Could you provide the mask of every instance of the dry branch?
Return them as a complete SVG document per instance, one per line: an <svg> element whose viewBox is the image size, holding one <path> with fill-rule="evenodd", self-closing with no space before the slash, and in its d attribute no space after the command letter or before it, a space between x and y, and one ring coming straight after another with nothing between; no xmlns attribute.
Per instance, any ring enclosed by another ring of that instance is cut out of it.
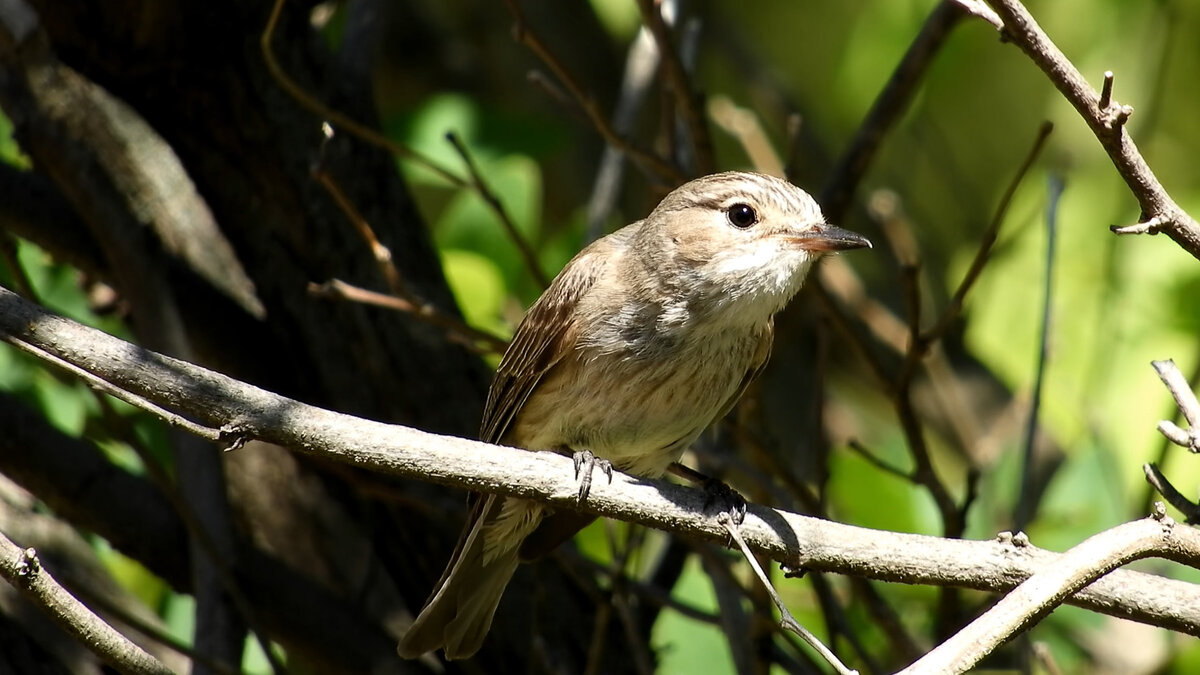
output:
<svg viewBox="0 0 1200 675"><path fill-rule="evenodd" d="M180 360L169 358L49 313L5 289L0 289L0 339L22 342L71 363L112 384L203 425L220 429L227 440L254 438L282 445L295 451L369 470L470 489L538 500L560 508L575 508L577 491L568 457L496 446L343 415L288 399ZM843 573L894 582L955 586L1003 593L1059 559L1055 553L993 541L967 541L871 530L751 505L741 532L753 550L795 568ZM704 513L704 491L615 474L612 483L595 484L583 510L717 543L728 541L725 529ZM1139 572L1117 571L1082 590L1068 601L1089 609L1200 636L1200 587Z"/></svg>
<svg viewBox="0 0 1200 675"><path fill-rule="evenodd" d="M171 670L114 629L61 586L41 565L35 550L31 548L23 550L0 533L0 575L34 603L45 610L59 625L106 663L123 673L135 675L171 675Z"/></svg>
<svg viewBox="0 0 1200 675"><path fill-rule="evenodd" d="M1007 40L1017 45L1039 67L1086 122L1113 162L1115 167L1141 206L1142 214L1138 225L1111 228L1118 234L1163 232L1196 258L1200 258L1200 224L1177 204L1157 179L1126 129L1125 123L1133 111L1132 107L1120 104L1111 96L1112 78L1108 72L1105 78L1105 96L1097 92L1063 53L1049 38L1019 0L987 0L1004 24L999 30ZM965 6L974 6L973 2L960 2Z"/></svg>

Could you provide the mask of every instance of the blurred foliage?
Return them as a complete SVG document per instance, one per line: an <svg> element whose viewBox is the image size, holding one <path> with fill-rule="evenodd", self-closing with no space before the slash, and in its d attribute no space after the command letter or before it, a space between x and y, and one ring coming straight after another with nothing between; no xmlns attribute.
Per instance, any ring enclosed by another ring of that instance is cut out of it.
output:
<svg viewBox="0 0 1200 675"><path fill-rule="evenodd" d="M1136 222L1139 209L1084 124L1028 59L980 21L966 20L953 32L900 124L890 133L858 194L860 203L880 188L896 193L921 249L929 317L939 313L971 262L981 233L1044 118L1056 125L1047 149L1016 195L990 263L966 302L961 334L962 350L1012 393L1015 408L988 441L997 445L969 517L968 535L983 539L1008 526L1017 496L1024 428L1037 360L1043 288L1050 280L1054 291L1040 429L1066 456L1029 531L1035 544L1059 550L1148 510L1141 464L1162 459L1171 481L1187 490L1200 482L1200 464L1165 445L1153 429L1157 421L1175 409L1148 361L1173 357L1186 374L1200 367L1200 265L1165 237L1113 237L1107 226ZM754 111L781 150L787 114L797 111L814 143L804 147L798 174L802 187L816 192L823 172L844 147L934 4L929 0L865 0L843 3L753 0L743 3L686 3L703 21L696 81L705 92L724 95ZM599 144L586 124L524 79L524 70L541 66L507 35L507 22L486 27L490 41L460 45L477 62L517 62L485 87L439 87L435 76L398 94L381 91L383 126L392 137L463 175L466 169L445 134L458 134L548 275L559 269L584 244L583 210ZM1200 32L1200 4L1189 0L1058 0L1029 3L1048 34L1097 86L1105 69L1116 72L1115 98L1137 108L1128 128L1159 177L1183 208L1200 215L1200 130L1194 111L1200 107L1200 54L1191 38ZM433 234L453 291L469 323L506 336L540 290L494 214L474 190L455 188L423 168L401 161L400 166ZM866 527L938 534L942 525L926 491L870 465L836 438L827 496L832 517ZM81 436L101 411L85 386L39 369L6 347L0 350L0 388L35 404L61 430ZM663 673L733 672L729 650L718 629L667 610L652 632ZM1063 672L1089 672L1104 636L1121 631L1116 620L1061 608L1031 632L1033 640L1046 642ZM831 395L866 421L859 439L884 462L908 467L908 453L887 401L852 374L832 374ZM120 317L94 315L75 273L21 241L18 257L40 300L61 313L124 336ZM113 576L162 613L174 636L190 641L191 599L173 594L136 564L96 543ZM1174 674L1200 670L1200 644L1165 631L1139 628L1120 633L1157 660L1149 666ZM903 315L899 277L884 245L846 260L871 284L871 293ZM640 23L633 0L590 0L614 54L622 53ZM927 636L935 589L880 586L915 633ZM717 610L710 582L694 559L674 591L681 600L704 611ZM809 581L784 585L793 613L820 636L825 626ZM1057 212L1057 248L1052 281L1045 276L1049 176L1066 181ZM467 17L487 4L458 0L436 10L447 32L471 36ZM160 425L120 407L160 462L169 457ZM604 561L613 531L597 524L581 535L581 550ZM720 168L747 168L747 159L734 140L715 131ZM963 469L938 438L931 438L939 469L957 491ZM618 204L621 223L641 217L655 200L637 188ZM116 464L140 473L140 463L120 439L97 438ZM0 159L16 166L28 166L10 137L10 124L0 116ZM860 207L841 224L883 239ZM855 607L847 618L878 644L871 618ZM268 672L261 653L246 657L249 672ZM337 12L325 31L332 49L342 24ZM591 89L614 90L620 70L607 82L584 82ZM844 600L851 593L844 579L830 579ZM0 281L11 286L11 271L0 267Z"/></svg>

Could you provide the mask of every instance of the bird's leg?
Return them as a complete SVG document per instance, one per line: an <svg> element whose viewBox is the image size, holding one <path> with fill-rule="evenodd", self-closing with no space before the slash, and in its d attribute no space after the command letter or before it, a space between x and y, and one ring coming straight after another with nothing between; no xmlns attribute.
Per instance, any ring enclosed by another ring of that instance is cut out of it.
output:
<svg viewBox="0 0 1200 675"><path fill-rule="evenodd" d="M741 494L720 479L714 478L674 461L667 469L672 473L691 482L699 484L706 494L705 503L705 510L710 512L727 513L735 524L739 525L743 522L747 507L747 502Z"/></svg>
<svg viewBox="0 0 1200 675"><path fill-rule="evenodd" d="M580 482L577 501L580 505L586 500L591 488L593 471L597 468L606 475L610 484L612 480L612 466L610 461L596 456L589 450L584 449L572 452L575 471L575 477Z"/></svg>

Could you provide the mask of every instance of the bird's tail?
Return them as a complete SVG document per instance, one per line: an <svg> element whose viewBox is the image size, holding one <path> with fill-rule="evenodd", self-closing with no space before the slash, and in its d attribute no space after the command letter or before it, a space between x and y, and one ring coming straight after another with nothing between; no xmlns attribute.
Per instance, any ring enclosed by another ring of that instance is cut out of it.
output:
<svg viewBox="0 0 1200 675"><path fill-rule="evenodd" d="M520 544L542 519L543 506L517 499L489 496L478 502L472 518L435 591L399 644L398 651L403 658L414 658L441 647L449 660L471 657L479 649L489 629L502 595L518 565Z"/></svg>

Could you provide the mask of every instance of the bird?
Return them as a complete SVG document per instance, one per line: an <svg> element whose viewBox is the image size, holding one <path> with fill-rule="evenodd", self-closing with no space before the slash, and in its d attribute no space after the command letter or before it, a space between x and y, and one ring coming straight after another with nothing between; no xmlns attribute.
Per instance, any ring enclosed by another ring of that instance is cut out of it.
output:
<svg viewBox="0 0 1200 675"><path fill-rule="evenodd" d="M573 455L586 487L593 466L648 478L661 478L705 428L724 417L767 363L773 341L774 317L798 292L815 261L825 253L872 246L864 236L827 224L818 204L807 192L780 178L743 170L697 177L673 190L645 217L591 243L568 263L526 313L498 366L486 402L479 435L483 441L534 450L555 451ZM504 590L520 562L536 559L573 535L595 517L513 497L477 494L461 539L428 602L400 641L399 655L411 659L440 648L448 660L469 658L482 646Z"/></svg>

